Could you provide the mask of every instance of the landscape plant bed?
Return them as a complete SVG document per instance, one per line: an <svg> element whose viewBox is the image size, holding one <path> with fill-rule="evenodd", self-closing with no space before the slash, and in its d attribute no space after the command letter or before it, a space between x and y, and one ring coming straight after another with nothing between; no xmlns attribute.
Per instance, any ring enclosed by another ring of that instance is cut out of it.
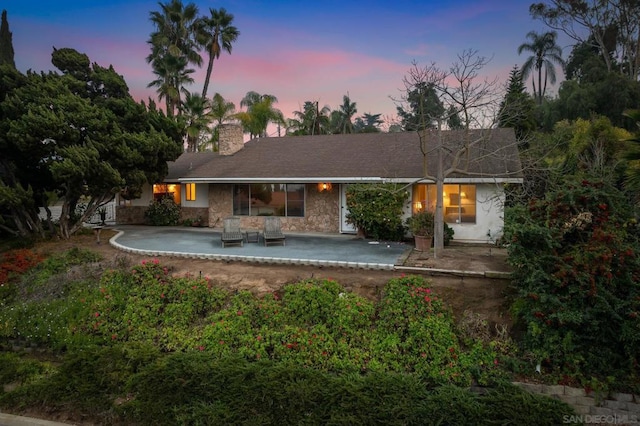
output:
<svg viewBox="0 0 640 426"><path fill-rule="evenodd" d="M468 402L470 412L461 412L471 420L480 415L494 420L497 412L505 413L466 390L473 383L496 386L508 378L501 359L507 355L494 350L488 342L460 339L450 311L422 276L404 276L390 280L379 303L349 292L333 279L307 279L284 286L280 291L260 297L248 292L231 292L206 277L174 277L158 258L135 265L107 268L98 279L86 279L59 265L84 259L94 265L96 260L87 252L77 249L46 259L29 277L29 282L11 281L20 295L27 286L29 298L3 301L0 335L4 340L19 338L62 356L62 365L26 361L30 358L4 354L2 382L20 385L0 396L0 404L5 411L42 410L52 415L63 413L77 422L82 418L104 424L126 423L153 424L191 423L195 418L239 420L247 415L262 416L265 420L284 419L296 424L306 412L321 424L352 416L355 422L384 421L395 418L409 424L424 415L435 415L434 406L426 403L445 394ZM553 405L553 413L572 413L566 405ZM300 401L284 413L280 401ZM258 395L273 395L271 402L257 403ZM531 397L532 404L544 406L550 402ZM371 397L393 402L386 404L372 403ZM215 387L226 382L224 397ZM172 402L162 401L159 393L172 397ZM408 392L424 401L406 399ZM417 404L400 403L400 399Z"/></svg>

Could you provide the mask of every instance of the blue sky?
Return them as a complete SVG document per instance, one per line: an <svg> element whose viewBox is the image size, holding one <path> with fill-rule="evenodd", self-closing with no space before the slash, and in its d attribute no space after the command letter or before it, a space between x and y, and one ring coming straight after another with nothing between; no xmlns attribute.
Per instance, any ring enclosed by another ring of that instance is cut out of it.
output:
<svg viewBox="0 0 640 426"><path fill-rule="evenodd" d="M414 61L421 65L435 64L446 69L464 49L474 49L492 60L484 71L488 78L498 77L501 85L506 83L511 68L524 62L526 55L519 56L517 50L529 31L543 32L549 29L531 18L528 11L531 0L441 1L327 1L319 2L238 0L220 1L195 0L201 14L208 14L208 9L223 7L234 16L234 24L241 32L230 56L225 51L215 63L209 95L218 92L238 106L247 91L272 94L279 98L276 105L288 118L307 101L316 101L335 110L342 102L342 96L348 93L357 106L358 114L380 114L387 119L395 116L395 105L391 97L397 97L402 89L402 79ZM149 12L159 10L158 1L136 0L71 1L67 0L4 0L1 8L6 9L13 38L16 65L21 70L49 70L52 48L70 47L87 54L92 61L104 66L112 65L125 79L135 99L155 98L154 89L145 88L154 77L145 59L149 52L147 41L153 28L149 20ZM196 83L189 90L200 93L204 77L204 69L195 74ZM571 49L561 41L565 58Z"/></svg>

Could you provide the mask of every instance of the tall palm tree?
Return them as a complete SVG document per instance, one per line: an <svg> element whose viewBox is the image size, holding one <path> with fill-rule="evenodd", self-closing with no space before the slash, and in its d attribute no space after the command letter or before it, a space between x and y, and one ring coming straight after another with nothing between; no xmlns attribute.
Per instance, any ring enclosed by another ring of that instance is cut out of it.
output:
<svg viewBox="0 0 640 426"><path fill-rule="evenodd" d="M189 91L184 86L195 82L190 75L194 73L194 69L186 68L186 57L175 57L171 55L167 55L154 61L153 72L157 78L149 83L146 87L157 87L157 91L159 100L165 99L165 109L168 117L174 116L175 109L181 105L181 94L185 94Z"/></svg>
<svg viewBox="0 0 640 426"><path fill-rule="evenodd" d="M212 71L214 59L218 60L222 50L226 50L230 55L232 50L232 45L237 39L240 33L236 27L231 24L234 18L233 14L228 14L225 8L217 9L209 8L210 16L202 18L200 22L199 34L198 36L201 44L206 50L208 54L208 62L204 85L203 84L202 98L206 97Z"/></svg>
<svg viewBox="0 0 640 426"><path fill-rule="evenodd" d="M534 93L539 105L541 104L546 92L547 84L547 80L553 85L556 81L555 63L563 67L566 65L562 57L562 49L556 44L557 33L554 31L539 34L534 31L530 31L526 37L531 40L522 44L518 47L518 54L525 52L533 53L525 62L522 67L523 78L525 79L535 71L538 78L537 92L536 89L535 79L532 79ZM543 72L544 74L544 83L543 80Z"/></svg>
<svg viewBox="0 0 640 426"><path fill-rule="evenodd" d="M154 86L158 87L158 93L166 99L167 115L172 116L176 106L180 105L179 99L184 90L184 85L192 83L193 79L189 75L194 71L188 68L189 64L202 65L202 59L198 52L195 38L198 21L198 7L191 2L185 6L181 0L172 0L167 3L159 3L161 10L150 12L150 19L155 28L148 41L151 48L151 52L146 59L151 65L158 79L149 84L149 87Z"/></svg>

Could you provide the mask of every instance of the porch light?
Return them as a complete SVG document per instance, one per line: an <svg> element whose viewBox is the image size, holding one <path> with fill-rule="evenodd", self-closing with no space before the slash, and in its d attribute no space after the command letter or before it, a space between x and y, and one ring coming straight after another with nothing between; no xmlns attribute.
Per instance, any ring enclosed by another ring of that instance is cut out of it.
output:
<svg viewBox="0 0 640 426"><path fill-rule="evenodd" d="M332 187L332 184L328 182L319 182L317 186L318 186L318 192L329 191L331 191Z"/></svg>

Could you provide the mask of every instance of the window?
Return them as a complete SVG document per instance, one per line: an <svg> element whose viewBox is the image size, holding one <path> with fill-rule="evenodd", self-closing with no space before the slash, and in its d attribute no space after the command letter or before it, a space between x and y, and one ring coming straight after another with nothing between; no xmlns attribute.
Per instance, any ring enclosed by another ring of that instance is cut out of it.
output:
<svg viewBox="0 0 640 426"><path fill-rule="evenodd" d="M195 183L189 183L185 184L186 197L186 201L195 201L196 199L196 187Z"/></svg>
<svg viewBox="0 0 640 426"><path fill-rule="evenodd" d="M476 185L456 185L444 185L443 206L444 220L448 223L476 223ZM413 212L424 210L435 211L436 201L436 185L432 184L420 184L413 187Z"/></svg>
<svg viewBox="0 0 640 426"><path fill-rule="evenodd" d="M174 200L176 204L181 205L180 192L180 185L170 184L153 184L153 196L154 200L158 200L165 197L169 196Z"/></svg>
<svg viewBox="0 0 640 426"><path fill-rule="evenodd" d="M304 184L240 184L234 185L233 194L233 215L256 216L275 216L304 217L304 203L305 189Z"/></svg>

